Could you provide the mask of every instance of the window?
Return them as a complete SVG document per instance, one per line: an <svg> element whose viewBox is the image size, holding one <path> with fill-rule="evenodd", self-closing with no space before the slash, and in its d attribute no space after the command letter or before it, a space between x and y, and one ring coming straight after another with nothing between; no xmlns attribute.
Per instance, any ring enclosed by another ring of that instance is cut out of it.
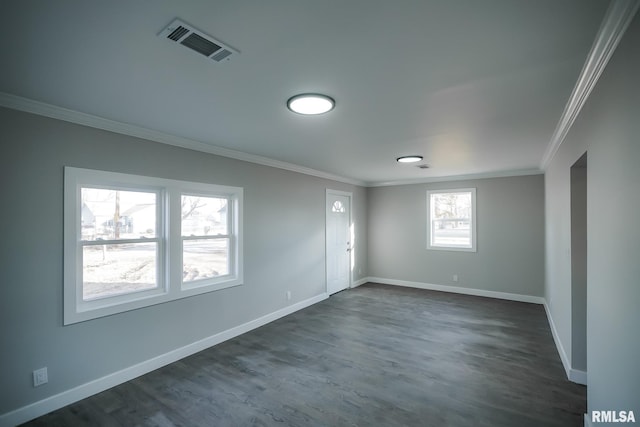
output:
<svg viewBox="0 0 640 427"><path fill-rule="evenodd" d="M79 244L82 260L82 301L91 301L123 294L160 288L158 269L159 251L163 236L155 231L161 229L158 225L160 202L160 191L128 191L120 187L100 188L86 186L81 188L80 210L81 236Z"/></svg>
<svg viewBox="0 0 640 427"><path fill-rule="evenodd" d="M181 195L181 219L183 284L196 285L200 283L206 284L209 279L227 276L230 270L230 240L228 214L229 216L228 199L223 197L206 197L194 195Z"/></svg>
<svg viewBox="0 0 640 427"><path fill-rule="evenodd" d="M476 239L475 204L476 188L464 189L427 191L427 213L428 217L427 236L427 248L437 250L476 251Z"/></svg>
<svg viewBox="0 0 640 427"><path fill-rule="evenodd" d="M332 206L332 212L335 213L345 213L345 208L341 201L337 200L339 201L335 201Z"/></svg>
<svg viewBox="0 0 640 427"><path fill-rule="evenodd" d="M69 324L242 284L242 212L243 192L241 188L163 179L75 168L65 168L64 235L64 323Z"/></svg>

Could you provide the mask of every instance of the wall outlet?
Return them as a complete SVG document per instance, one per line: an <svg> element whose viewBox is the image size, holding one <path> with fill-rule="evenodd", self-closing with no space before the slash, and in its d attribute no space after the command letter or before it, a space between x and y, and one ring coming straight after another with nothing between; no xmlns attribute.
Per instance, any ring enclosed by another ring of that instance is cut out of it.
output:
<svg viewBox="0 0 640 427"><path fill-rule="evenodd" d="M456 282L457 284L458 280L458 274L454 274L452 277L453 282Z"/></svg>
<svg viewBox="0 0 640 427"><path fill-rule="evenodd" d="M286 297L287 301L291 300L292 296L292 295L291 291L287 291L286 293Z"/></svg>
<svg viewBox="0 0 640 427"><path fill-rule="evenodd" d="M39 386L47 383L48 381L48 374L47 367L44 367L33 371L33 383L34 387L38 387Z"/></svg>

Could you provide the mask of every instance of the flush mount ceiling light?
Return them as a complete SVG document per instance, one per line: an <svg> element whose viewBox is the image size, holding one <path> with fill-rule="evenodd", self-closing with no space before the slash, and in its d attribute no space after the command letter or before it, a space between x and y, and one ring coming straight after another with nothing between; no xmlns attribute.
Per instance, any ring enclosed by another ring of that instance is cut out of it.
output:
<svg viewBox="0 0 640 427"><path fill-rule="evenodd" d="M301 94L291 97L287 102L288 109L296 113L304 115L316 115L325 113L330 111L335 107L335 102L331 97L324 95L307 93L309 94Z"/></svg>
<svg viewBox="0 0 640 427"><path fill-rule="evenodd" d="M408 156L403 156L396 159L398 163L411 163L418 162L422 160L423 160L423 156L417 155L412 155Z"/></svg>

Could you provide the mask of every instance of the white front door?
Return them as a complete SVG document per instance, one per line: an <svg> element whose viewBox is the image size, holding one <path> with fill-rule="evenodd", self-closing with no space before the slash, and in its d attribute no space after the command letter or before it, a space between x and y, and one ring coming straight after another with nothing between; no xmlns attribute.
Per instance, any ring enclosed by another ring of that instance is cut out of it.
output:
<svg viewBox="0 0 640 427"><path fill-rule="evenodd" d="M350 222L351 195L349 193L327 190L326 205L326 240L327 262L327 293L332 294L346 289L350 286L351 268L351 252L352 248Z"/></svg>

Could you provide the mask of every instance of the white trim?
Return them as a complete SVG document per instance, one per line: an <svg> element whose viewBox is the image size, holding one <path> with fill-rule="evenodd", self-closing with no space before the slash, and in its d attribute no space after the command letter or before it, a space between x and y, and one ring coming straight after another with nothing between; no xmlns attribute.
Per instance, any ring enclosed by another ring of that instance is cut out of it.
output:
<svg viewBox="0 0 640 427"><path fill-rule="evenodd" d="M319 295L286 307L248 322L179 348L145 361L89 382L34 403L25 406L4 414L0 415L0 427L17 425L31 420L47 413L78 401L145 374L203 350L248 332L283 317L327 299L328 295L324 293Z"/></svg>
<svg viewBox="0 0 640 427"><path fill-rule="evenodd" d="M569 378L570 366L569 360L563 346L558 333L549 308L546 299L543 303L552 334L557 349L566 374L567 378Z"/></svg>
<svg viewBox="0 0 640 427"><path fill-rule="evenodd" d="M526 169L502 171L497 171L473 174L447 176L423 178L419 179L371 182L367 183L367 187L378 187L402 185L419 184L439 182L446 182L472 180L492 178L510 177L521 176L540 175L544 173L544 171L536 168L532 169Z"/></svg>
<svg viewBox="0 0 640 427"><path fill-rule="evenodd" d="M73 123L165 144L262 165L304 174L330 180L361 186L367 186L366 182L337 175L281 161L217 146L210 144L131 124L116 121L85 113L6 93L0 91L0 106Z"/></svg>
<svg viewBox="0 0 640 427"><path fill-rule="evenodd" d="M636 0L614 0L610 4L584 65L582 71L567 103L549 144L542 158L540 169L545 170L566 137L569 131L605 68L609 60L616 49L626 30L640 6L640 2Z"/></svg>
<svg viewBox="0 0 640 427"><path fill-rule="evenodd" d="M454 293L492 298L538 304L544 304L544 299L543 297L486 290L451 286L409 281L400 280L376 277L367 277L368 282L399 286Z"/></svg>
<svg viewBox="0 0 640 427"><path fill-rule="evenodd" d="M368 182L344 177L289 163L238 151L130 124L115 121L11 94L0 92L0 106L104 130L198 151L295 172L326 179L367 187L374 187L489 178L543 174L565 138L640 6L638 0L614 0L610 4L577 82L568 100L559 122L545 151L539 168L508 171L497 171L474 174L406 180Z"/></svg>
<svg viewBox="0 0 640 427"><path fill-rule="evenodd" d="M358 281L358 286L368 282L430 290L493 298L529 303L539 304L543 305L545 310L555 344L557 349L567 377L572 382L584 385L587 385L587 372L571 368L568 358L560 340L557 330L546 301L543 297L509 293L502 292L452 286L400 280L376 277L368 277Z"/></svg>
<svg viewBox="0 0 640 427"><path fill-rule="evenodd" d="M474 174L407 180L369 182L345 177L265 157L237 151L143 127L119 122L61 107L7 93L0 92L0 106L16 110L103 130L206 153L290 171L339 182L366 187L375 187L450 181L470 180L488 178L534 175L542 174L544 170L536 169L531 169L504 171L498 171Z"/></svg>
<svg viewBox="0 0 640 427"><path fill-rule="evenodd" d="M576 383L586 385L587 373L583 371L576 370L571 368L571 364L560 339L552 316L546 300L543 303L545 310L555 344L564 368L567 379Z"/></svg>
<svg viewBox="0 0 640 427"><path fill-rule="evenodd" d="M560 339L549 307L545 299L543 306L544 305L545 310L555 344L565 371L567 378L571 381L583 385L587 385L587 372L571 368L571 364Z"/></svg>
<svg viewBox="0 0 640 427"><path fill-rule="evenodd" d="M587 372L585 371L574 369L573 368L569 370L569 374L568 379L573 382L579 384L587 386Z"/></svg>
<svg viewBox="0 0 640 427"><path fill-rule="evenodd" d="M352 281L351 288L355 288L360 286L368 282L370 278L366 278L366 277L353 282Z"/></svg>
<svg viewBox="0 0 640 427"><path fill-rule="evenodd" d="M345 196L350 197L354 196L352 192L343 191L339 190L335 190L327 188L326 190L326 194L331 194Z"/></svg>
<svg viewBox="0 0 640 427"><path fill-rule="evenodd" d="M196 295L219 290L243 284L243 188L177 180L95 170L65 167L64 174L64 326L75 323ZM135 239L136 242L156 242L157 284L153 289L110 296L90 301L83 300L82 295L83 280L82 255L84 244L81 240L80 219L81 187L100 187L152 192L156 194L157 235L155 239ZM229 261L229 274L186 285L182 280L182 267L174 268L182 265L182 237L180 229L180 198L182 194L198 194L214 197L223 197L227 199L230 212Z"/></svg>

